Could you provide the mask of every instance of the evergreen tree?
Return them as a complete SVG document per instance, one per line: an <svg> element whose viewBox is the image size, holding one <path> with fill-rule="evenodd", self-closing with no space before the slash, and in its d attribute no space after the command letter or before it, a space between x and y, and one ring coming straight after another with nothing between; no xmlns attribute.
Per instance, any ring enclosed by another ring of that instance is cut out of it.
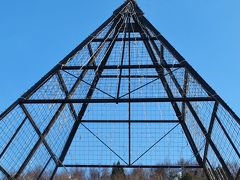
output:
<svg viewBox="0 0 240 180"><path fill-rule="evenodd" d="M123 167L120 166L120 162L118 160L117 164L114 164L114 167L112 169L111 180L125 180L126 178L126 177Z"/></svg>

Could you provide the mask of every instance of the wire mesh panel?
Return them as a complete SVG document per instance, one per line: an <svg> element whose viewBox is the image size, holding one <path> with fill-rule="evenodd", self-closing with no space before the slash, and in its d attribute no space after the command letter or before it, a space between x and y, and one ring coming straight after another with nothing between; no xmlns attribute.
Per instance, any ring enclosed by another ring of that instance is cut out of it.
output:
<svg viewBox="0 0 240 180"><path fill-rule="evenodd" d="M177 165L181 166L181 161L193 165L197 165L195 157L191 149L183 131L179 123L149 123L151 124L145 123L133 123L131 127L132 128L131 133L132 131L131 142L132 146L131 150L132 156L132 160L133 164L138 165L144 164L151 165ZM138 143L140 142L146 142L144 143Z"/></svg>
<svg viewBox="0 0 240 180"><path fill-rule="evenodd" d="M66 95L64 93L61 88L61 86L56 75L55 75L52 77L39 88L31 97L31 99L64 99Z"/></svg>
<svg viewBox="0 0 240 180"><path fill-rule="evenodd" d="M231 115L230 113L225 110L222 106L219 106L217 113L218 121L219 125L221 125L223 131L224 129L225 133L225 137L227 134L235 146L239 148L240 146L240 139L238 138L240 133L240 129L239 124Z"/></svg>
<svg viewBox="0 0 240 180"><path fill-rule="evenodd" d="M16 107L2 119L1 118L0 135L1 139L0 143L0 147L1 157L2 157L4 149L6 149L6 148L11 142L12 137L15 137L21 127L22 127L26 120L26 116L23 113L20 107L21 106L18 106Z"/></svg>
<svg viewBox="0 0 240 180"><path fill-rule="evenodd" d="M38 136L30 122L27 120L24 124L21 129L16 136L9 146L6 151L1 158L1 160L0 164L5 170L11 174L13 174L17 172L20 168L25 159L28 155L33 147L33 142L35 142L38 140Z"/></svg>
<svg viewBox="0 0 240 180"><path fill-rule="evenodd" d="M22 174L22 177L27 179L28 178L35 178L42 175L42 172L44 168L47 164L48 163L51 156L48 151L42 143L39 148L37 150L28 164L24 170Z"/></svg>
<svg viewBox="0 0 240 180"><path fill-rule="evenodd" d="M26 105L26 107L29 113L34 120L34 121L38 128L41 132L42 134L50 122L54 115L58 110L60 106L60 104L33 104L31 105Z"/></svg>
<svg viewBox="0 0 240 180"><path fill-rule="evenodd" d="M5 179L6 177L4 174L4 172L3 174L1 170L0 173L0 177L1 179Z"/></svg>
<svg viewBox="0 0 240 180"><path fill-rule="evenodd" d="M185 118L186 124L192 137L195 144L197 148L197 153L203 157L205 144L206 144L206 138L198 124L192 114L188 107L186 107L186 116Z"/></svg>
<svg viewBox="0 0 240 180"><path fill-rule="evenodd" d="M75 120L68 107L66 105L61 114L56 121L47 135L45 139L46 139L46 141L49 145L52 150L57 157L61 155L60 154L62 150L71 131L71 129Z"/></svg>
<svg viewBox="0 0 240 180"><path fill-rule="evenodd" d="M171 103L157 103L151 102L153 103L135 103L131 104L131 120L143 120L147 121L160 120L170 121L171 120L175 120L177 121L178 119L175 112L174 111L173 106L172 108Z"/></svg>
<svg viewBox="0 0 240 180"><path fill-rule="evenodd" d="M70 165L96 165L98 166L103 165L107 165L112 166L115 162L120 161L121 163L126 165L126 162L128 162L128 127L126 123L85 123L83 122L80 126L74 138L65 160L63 164Z"/></svg>
<svg viewBox="0 0 240 180"><path fill-rule="evenodd" d="M240 128L240 120L232 110L186 61L151 24L145 17L135 1L129 0L116 10L113 15L66 57L0 116L0 179L6 178L21 179L64 179L79 178L105 179L110 178L109 168L125 168L128 179L140 179L138 174L144 174L145 179L168 178L180 178L187 173L192 175L196 179L237 179L239 175L240 161L240 142L239 138Z"/></svg>

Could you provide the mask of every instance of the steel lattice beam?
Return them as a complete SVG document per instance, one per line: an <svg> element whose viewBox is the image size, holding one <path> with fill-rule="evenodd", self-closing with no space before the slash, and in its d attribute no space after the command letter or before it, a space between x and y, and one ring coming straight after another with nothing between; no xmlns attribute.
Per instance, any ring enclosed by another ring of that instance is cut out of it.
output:
<svg viewBox="0 0 240 180"><path fill-rule="evenodd" d="M8 118L15 121L21 116L21 122L13 128L14 132L4 139L4 144L0 153L0 160L2 160L17 138L25 134L25 129L26 122L30 122L38 138L31 149L27 149L23 160L13 176L6 164L0 162L0 172L10 179L18 179L28 171L34 156L42 156L37 151L42 144L49 155L37 175L40 180L51 164L51 179L53 179L59 168L110 168L114 167L131 168L175 168L179 169L186 168L192 169L199 168L203 169L208 179L238 179L240 175L240 167L232 170L220 148L221 144L215 140L218 127L232 151L229 158L240 158L240 152L231 132L237 134L238 130L229 131L230 126L240 125L240 119L232 110L177 51L144 16L142 11L134 0L127 0L114 12L112 16L70 53L5 111L0 116L0 121ZM182 167L181 162L175 163L165 163L157 165L145 163L137 164L140 160L144 156L164 138L170 134L179 127L185 141L187 142L196 164L192 164ZM123 162L120 166L109 163L98 164L94 162L84 164L64 162L79 127L84 128L91 136ZM134 154L134 132L133 127L138 128L139 124L163 125L165 126L172 125L173 127L151 146L141 150L142 154ZM65 107L74 121L66 135L66 141L57 157L46 140L47 136L58 120L65 111ZM103 127L108 123L114 126L120 124L125 127L126 139L127 157L122 158L120 153L101 136L89 125ZM150 115L142 120L138 116L134 117L135 108L140 109L140 103L145 105L151 113L151 105L163 105L163 113L165 106L170 109L172 118L158 116L152 120ZM93 116L88 116L88 105L97 104L97 111L104 110L109 105L120 106L120 113L124 110L125 116L124 121L120 118L106 114L106 117L100 118ZM38 128L38 114L32 114L31 105L47 106L57 105L58 106L49 110L48 118L42 133L40 124ZM52 88L60 88L61 94L60 98L48 98L48 92L44 86L54 78L58 78ZM202 147L196 142L193 129L189 125L189 114L199 131L204 142ZM202 110L195 106L196 103L210 105L214 107L206 107L209 114L209 127L205 126L204 106ZM159 97L150 95L156 90L151 87L158 88L154 83L160 83L161 89ZM85 98L76 98L75 94L82 87L86 94ZM216 166L208 153L210 148L219 163L219 167ZM221 115L226 112L229 116L229 127ZM86 63L82 64L80 54L81 53L88 58ZM40 91L39 97L35 99L33 95ZM94 72L91 78L87 79L88 73ZM16 110L16 115L8 116L11 112ZM194 88L200 89L201 93L196 92ZM46 93L41 97L41 89ZM109 86L114 92L108 92ZM80 110L73 105L80 105ZM139 69L144 70L139 74ZM115 51L118 47L119 53ZM104 73L106 69L108 73Z"/></svg>

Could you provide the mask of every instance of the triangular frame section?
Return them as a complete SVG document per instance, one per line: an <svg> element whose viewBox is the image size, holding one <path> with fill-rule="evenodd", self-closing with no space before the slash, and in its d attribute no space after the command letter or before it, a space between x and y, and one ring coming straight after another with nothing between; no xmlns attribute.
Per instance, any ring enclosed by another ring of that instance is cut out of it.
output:
<svg viewBox="0 0 240 180"><path fill-rule="evenodd" d="M45 174L50 172L52 180L61 167L67 171L68 168L79 167L84 168L99 167L108 168L113 167L116 159L122 160L122 168L175 168L179 169L190 168L202 168L206 175L207 179L238 179L240 175L240 144L239 140L240 126L240 119L231 109L203 79L145 17L142 11L134 0L127 0L95 31L5 111L0 116L1 139L0 146L0 178L18 178L26 176L27 172L35 173L35 178L39 179ZM22 157L18 162L13 156ZM183 164L184 159L192 160ZM76 160L71 165L71 158ZM101 146L105 151L100 153ZM166 157L169 151L171 158ZM139 159L143 159L140 163L136 163ZM81 136L81 130L86 133ZM187 153L183 148L188 148ZM77 159L81 159L78 164Z"/></svg>

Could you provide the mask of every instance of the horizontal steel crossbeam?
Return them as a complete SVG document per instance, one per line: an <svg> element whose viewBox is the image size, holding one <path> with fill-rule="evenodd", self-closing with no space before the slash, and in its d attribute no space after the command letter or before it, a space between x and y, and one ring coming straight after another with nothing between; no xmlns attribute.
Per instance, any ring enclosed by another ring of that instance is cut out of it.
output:
<svg viewBox="0 0 240 180"><path fill-rule="evenodd" d="M133 41L138 41L149 40L149 38L144 39L140 37L136 37L134 38L117 38L116 41L121 41L119 42L126 41L130 41L128 40L135 42ZM95 39L93 39L92 42L103 42L104 40L105 39L97 38ZM152 37L151 40L157 40L157 38L156 37ZM110 42L114 40L113 39L109 39L105 41L109 42L108 41Z"/></svg>
<svg viewBox="0 0 240 180"><path fill-rule="evenodd" d="M137 69L141 68L139 69L157 68L180 68L184 67L183 65L179 64L175 64L159 65L148 64L146 65L108 65L101 67L104 69ZM83 70L90 69L94 70L98 69L98 66L62 66L61 69L64 70L81 70L79 69Z"/></svg>
<svg viewBox="0 0 240 180"><path fill-rule="evenodd" d="M61 103L129 103L129 99L125 99L127 98L123 99L51 99L37 99L31 100L19 99L19 103L22 104L42 104ZM130 102L134 103L147 102L178 102L205 101L215 101L214 98L210 97L192 97L190 98L134 98L130 99Z"/></svg>
<svg viewBox="0 0 240 180"><path fill-rule="evenodd" d="M130 122L133 123L179 123L179 120L131 120ZM82 123L129 123L129 121L130 120L82 120Z"/></svg>
<svg viewBox="0 0 240 180"><path fill-rule="evenodd" d="M76 167L89 168L110 168L114 167L131 168L182 168L183 166L179 165L122 165L118 166L114 165L72 165L64 164L66 165L61 165L58 167L74 168L72 167L78 168ZM196 168L202 168L202 166L195 165L192 165L188 166L184 166L184 167L185 168L189 168L191 169Z"/></svg>
<svg viewBox="0 0 240 180"><path fill-rule="evenodd" d="M159 78L159 76L155 75L157 76L145 75L130 75L132 76L124 75L119 76L121 75L101 75L100 78Z"/></svg>

